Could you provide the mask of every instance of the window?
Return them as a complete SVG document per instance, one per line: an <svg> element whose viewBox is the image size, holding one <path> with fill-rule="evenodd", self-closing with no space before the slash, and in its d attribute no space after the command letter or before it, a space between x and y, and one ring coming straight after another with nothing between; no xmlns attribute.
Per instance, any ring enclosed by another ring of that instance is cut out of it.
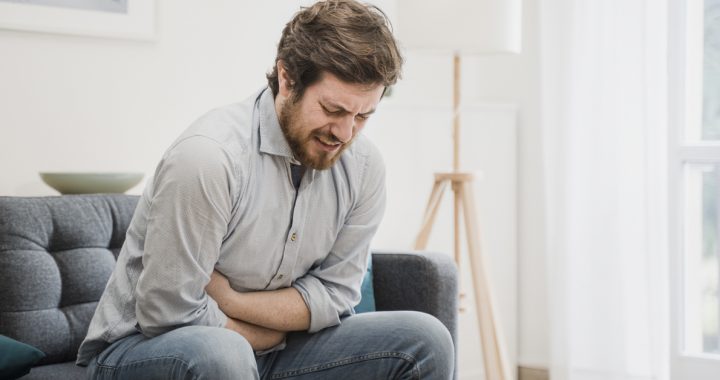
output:
<svg viewBox="0 0 720 380"><path fill-rule="evenodd" d="M720 334L718 330L720 314L720 305L718 296L719 248L718 242L719 228L718 219L720 204L718 193L720 189L720 164L714 163L686 162L684 172L685 201L684 206L684 244L683 248L685 268L684 274L685 322L684 350L691 354L711 354L720 355Z"/></svg>
<svg viewBox="0 0 720 380"><path fill-rule="evenodd" d="M671 305L673 310L672 363L672 379L716 379L720 370L720 0L671 0L670 47L670 94L670 108L672 124L670 190L674 200L671 226L677 233L671 244L674 257L672 271L673 295Z"/></svg>

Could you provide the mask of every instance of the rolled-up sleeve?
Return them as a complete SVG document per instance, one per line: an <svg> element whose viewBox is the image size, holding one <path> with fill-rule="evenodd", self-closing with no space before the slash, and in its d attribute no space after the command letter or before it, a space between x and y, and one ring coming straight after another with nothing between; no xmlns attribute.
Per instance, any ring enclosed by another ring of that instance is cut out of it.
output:
<svg viewBox="0 0 720 380"><path fill-rule="evenodd" d="M217 142L206 137L194 136L180 141L170 149L158 166L153 183L147 219L147 230L142 259L143 269L139 277L135 291L136 301L135 311L140 331L147 336L156 336L177 327L190 325L225 326L227 319L215 301L204 291L219 256L220 245L226 235L233 202L233 193L236 186L233 182L234 167L230 158Z"/></svg>
<svg viewBox="0 0 720 380"><path fill-rule="evenodd" d="M305 275L297 279L293 285L302 296L310 311L311 318L309 332L313 333L328 327L339 324L341 315L353 313L353 307L360 302L360 288L362 280L367 268L371 241L384 215L386 195L385 186L385 170L380 154L373 148L360 178L361 190L354 206L347 217L330 252L320 265L312 269Z"/></svg>

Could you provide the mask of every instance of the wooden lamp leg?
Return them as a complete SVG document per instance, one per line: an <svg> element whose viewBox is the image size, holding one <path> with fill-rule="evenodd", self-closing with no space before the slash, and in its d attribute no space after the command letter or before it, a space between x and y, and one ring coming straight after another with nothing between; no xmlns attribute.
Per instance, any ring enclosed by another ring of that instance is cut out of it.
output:
<svg viewBox="0 0 720 380"><path fill-rule="evenodd" d="M478 227L475 210L474 200L471 183L467 182L460 187L463 200L463 212L465 220L468 248L468 254L471 265L471 274L473 282L476 308L481 339L486 376L487 380L505 380L510 378L510 370L507 366L507 361L504 355L504 348L499 336L500 328L493 303L491 288L485 268L485 264L481 253L478 235Z"/></svg>
<svg viewBox="0 0 720 380"><path fill-rule="evenodd" d="M441 179L436 179L426 208L421 229L415 241L415 249L420 250L426 249L427 244L434 222L438 210L445 190L448 184L448 181Z"/></svg>
<svg viewBox="0 0 720 380"><path fill-rule="evenodd" d="M453 172L451 173L436 173L435 180L424 215L422 227L415 242L415 249L422 250L426 248L433 225L446 188L450 184L453 192L454 200L454 250L455 260L458 265L458 275L461 271L459 265L461 260L460 235L462 221L460 214L464 216L464 224L467 240L469 261L474 293L485 371L487 380L508 380L513 377L505 356L505 349L501 335L501 327L493 304L491 286L487 275L479 241L479 232L472 187L472 174L468 173Z"/></svg>

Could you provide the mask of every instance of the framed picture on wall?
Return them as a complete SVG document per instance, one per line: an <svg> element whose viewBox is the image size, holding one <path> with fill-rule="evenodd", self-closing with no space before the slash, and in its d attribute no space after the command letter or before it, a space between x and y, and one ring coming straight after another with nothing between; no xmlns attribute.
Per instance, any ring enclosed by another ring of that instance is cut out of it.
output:
<svg viewBox="0 0 720 380"><path fill-rule="evenodd" d="M6 29L39 32L143 40L153 40L155 36L155 0L0 0L0 29Z"/></svg>

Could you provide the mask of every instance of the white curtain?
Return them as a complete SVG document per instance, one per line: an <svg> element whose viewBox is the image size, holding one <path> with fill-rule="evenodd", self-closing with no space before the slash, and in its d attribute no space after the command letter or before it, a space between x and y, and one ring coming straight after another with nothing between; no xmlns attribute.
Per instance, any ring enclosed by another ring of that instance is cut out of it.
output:
<svg viewBox="0 0 720 380"><path fill-rule="evenodd" d="M541 4L542 100L547 202L548 266L551 331L551 379L558 380L668 379L668 323L666 153L667 138L666 81L667 0L544 0Z"/></svg>

